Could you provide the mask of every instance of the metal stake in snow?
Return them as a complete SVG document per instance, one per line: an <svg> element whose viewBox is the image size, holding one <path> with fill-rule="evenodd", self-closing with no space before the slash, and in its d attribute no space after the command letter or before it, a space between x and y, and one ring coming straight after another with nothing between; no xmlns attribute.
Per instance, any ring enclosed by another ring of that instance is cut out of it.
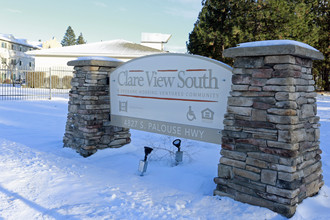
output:
<svg viewBox="0 0 330 220"><path fill-rule="evenodd" d="M145 155L144 160L140 160L139 167L138 169L141 174L139 175L144 176L142 175L146 172L148 163L147 161L147 157L152 151L154 149L146 146L144 147Z"/></svg>
<svg viewBox="0 0 330 220"><path fill-rule="evenodd" d="M174 146L178 148L178 150L175 155L175 164L177 165L182 162L183 158L183 153L184 152L180 151L181 140L179 139L175 139L172 143Z"/></svg>

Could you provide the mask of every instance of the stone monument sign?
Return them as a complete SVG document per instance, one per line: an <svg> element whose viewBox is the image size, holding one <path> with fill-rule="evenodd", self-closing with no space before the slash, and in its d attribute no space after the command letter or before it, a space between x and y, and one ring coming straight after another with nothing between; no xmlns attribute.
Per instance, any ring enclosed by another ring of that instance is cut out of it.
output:
<svg viewBox="0 0 330 220"><path fill-rule="evenodd" d="M157 133L173 136L215 143L221 143L221 133L220 131L223 127L222 121L226 110L227 100L231 86L231 72L232 68L220 62L205 57L183 54L169 54L151 55L129 61L115 69L110 75L111 125Z"/></svg>
<svg viewBox="0 0 330 220"><path fill-rule="evenodd" d="M165 54L142 57L123 64L119 60L98 58L80 59L67 63L75 67L75 72L70 93L69 110L64 139L64 146L73 148L84 156L88 156L103 148L122 146L130 142L129 128L221 144L220 130L222 130L221 158L218 167L218 175L214 180L217 185L214 195L227 196L239 201L268 208L287 217L294 215L297 205L306 198L315 195L323 185L321 157L319 119L317 115L316 96L312 71L312 60L323 59L323 55L315 49L305 44L295 41L282 40L246 43L224 51L225 56L234 58L234 69L224 64L204 57L180 54Z"/></svg>

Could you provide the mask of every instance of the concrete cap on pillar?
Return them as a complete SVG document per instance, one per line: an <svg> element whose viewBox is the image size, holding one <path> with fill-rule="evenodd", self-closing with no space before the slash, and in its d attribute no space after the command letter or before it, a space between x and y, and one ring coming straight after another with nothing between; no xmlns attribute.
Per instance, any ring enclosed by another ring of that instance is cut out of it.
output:
<svg viewBox="0 0 330 220"><path fill-rule="evenodd" d="M238 47L231 48L224 50L223 54L225 57L229 57L233 58L238 57L261 56L284 55L290 55L316 60L323 60L324 58L323 54L316 49L304 43L292 40L268 40L264 41L259 41L244 43L239 44Z"/></svg>
<svg viewBox="0 0 330 220"><path fill-rule="evenodd" d="M93 56L91 57L79 57L75 60L70 61L66 64L69 66L94 66L111 67L117 67L123 63L125 63L122 61L114 58L98 56Z"/></svg>

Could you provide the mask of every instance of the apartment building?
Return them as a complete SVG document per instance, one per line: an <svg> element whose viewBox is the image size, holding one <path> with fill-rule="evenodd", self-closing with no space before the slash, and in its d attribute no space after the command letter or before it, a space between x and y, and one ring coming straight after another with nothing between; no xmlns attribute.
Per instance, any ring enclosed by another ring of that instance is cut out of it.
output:
<svg viewBox="0 0 330 220"><path fill-rule="evenodd" d="M25 53L29 51L38 49L39 48L28 43L26 39L19 39L10 34L0 34L0 68L3 69L34 69L35 64L34 57L31 56Z"/></svg>

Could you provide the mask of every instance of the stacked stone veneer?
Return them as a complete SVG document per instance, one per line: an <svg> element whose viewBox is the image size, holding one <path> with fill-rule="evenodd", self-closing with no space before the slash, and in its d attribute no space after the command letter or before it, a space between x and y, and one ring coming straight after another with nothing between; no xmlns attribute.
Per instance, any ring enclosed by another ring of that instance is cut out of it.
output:
<svg viewBox="0 0 330 220"><path fill-rule="evenodd" d="M214 178L217 185L214 195L227 196L239 201L268 208L289 218L295 213L296 205L306 198L315 195L323 185L319 141L320 133L317 113L316 98L312 73L312 59L322 59L323 55L316 51L295 45L280 45L275 46L231 48L225 51L225 56L235 58L232 80L232 90L228 102L227 112L225 116L220 163L218 167L218 177Z"/></svg>
<svg viewBox="0 0 330 220"><path fill-rule="evenodd" d="M63 139L64 147L69 147L74 149L83 156L89 156L96 152L99 149L120 147L130 142L130 136L129 129L113 126L110 125L109 117L110 111L109 77L109 74L122 62L118 61L99 60L95 59L76 60L68 62L68 66L74 66L75 72L71 83L72 87L69 94L68 113L65 134Z"/></svg>

